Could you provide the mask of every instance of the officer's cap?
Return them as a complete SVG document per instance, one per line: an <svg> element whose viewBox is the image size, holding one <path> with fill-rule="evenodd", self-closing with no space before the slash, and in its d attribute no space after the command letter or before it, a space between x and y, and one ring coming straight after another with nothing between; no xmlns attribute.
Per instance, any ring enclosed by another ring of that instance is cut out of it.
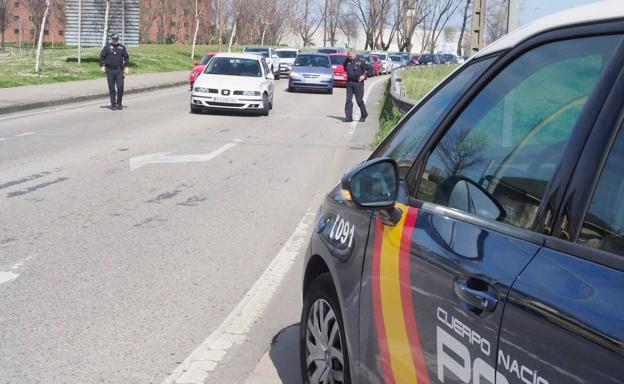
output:
<svg viewBox="0 0 624 384"><path fill-rule="evenodd" d="M117 40L119 39L119 35L117 33L113 33L111 36L112 41L113 40Z"/></svg>

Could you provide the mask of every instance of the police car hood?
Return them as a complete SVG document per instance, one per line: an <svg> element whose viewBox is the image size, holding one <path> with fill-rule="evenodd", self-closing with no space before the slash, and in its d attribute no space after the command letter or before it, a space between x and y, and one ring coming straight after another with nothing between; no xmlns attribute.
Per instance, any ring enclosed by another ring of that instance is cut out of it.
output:
<svg viewBox="0 0 624 384"><path fill-rule="evenodd" d="M200 87L204 87L237 90L254 90L259 88L264 80L262 77L237 76L225 75L216 75L203 73L195 84Z"/></svg>

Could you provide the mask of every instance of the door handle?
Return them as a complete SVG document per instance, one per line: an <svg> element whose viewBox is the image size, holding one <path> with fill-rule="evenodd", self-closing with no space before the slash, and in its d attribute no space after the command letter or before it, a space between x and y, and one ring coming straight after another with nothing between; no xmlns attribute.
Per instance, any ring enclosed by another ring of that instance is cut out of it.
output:
<svg viewBox="0 0 624 384"><path fill-rule="evenodd" d="M467 281L458 282L457 280L454 284L454 291L457 296L468 305L476 308L481 311L492 312L495 310L498 300L495 295L487 290L487 285L483 281L471 278ZM471 288L470 285L476 285L471 283L475 280L478 281L480 286L486 287L483 289L479 289Z"/></svg>

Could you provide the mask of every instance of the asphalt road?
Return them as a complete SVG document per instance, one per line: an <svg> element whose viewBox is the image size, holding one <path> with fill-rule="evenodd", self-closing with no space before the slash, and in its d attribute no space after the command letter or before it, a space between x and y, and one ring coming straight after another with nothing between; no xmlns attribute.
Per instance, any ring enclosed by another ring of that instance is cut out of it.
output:
<svg viewBox="0 0 624 384"><path fill-rule="evenodd" d="M0 234L0 383L158 383L180 381L181 366L197 360L193 352L207 346L210 353L199 375L186 382L245 383L279 331L299 321L302 255L312 218L323 196L351 166L365 158L377 126L373 115L365 124L343 124L344 90L337 89L333 95L285 93L286 81L277 81L274 109L269 117L238 115L193 115L188 112L189 93L184 87L125 98L125 111L109 111L104 101L0 117L0 210L3 219ZM297 382L287 361L297 354L295 338L291 337L274 357L277 375L285 382ZM373 113L382 93L382 80L370 80L368 103ZM232 344L214 343L214 337L232 334L232 313L243 323ZM265 272L271 262L277 260L280 266ZM256 297L252 291L262 285Z"/></svg>

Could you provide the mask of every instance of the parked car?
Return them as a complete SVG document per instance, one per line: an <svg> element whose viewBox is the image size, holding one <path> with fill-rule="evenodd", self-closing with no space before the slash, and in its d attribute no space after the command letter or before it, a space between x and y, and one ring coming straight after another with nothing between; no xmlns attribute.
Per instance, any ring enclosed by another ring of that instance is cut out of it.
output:
<svg viewBox="0 0 624 384"><path fill-rule="evenodd" d="M203 56L201 60L195 60L194 67L191 72L189 76L190 89L192 90L195 81L200 74L201 74L209 60L218 53L216 52L209 52Z"/></svg>
<svg viewBox="0 0 624 384"><path fill-rule="evenodd" d="M425 65L441 64L440 59L438 55L430 54L424 54L420 55L419 59L420 64Z"/></svg>
<svg viewBox="0 0 624 384"><path fill-rule="evenodd" d="M402 58L403 65L401 66L408 66L410 62L411 58L411 54L408 52L401 52Z"/></svg>
<svg viewBox="0 0 624 384"><path fill-rule="evenodd" d="M340 53L347 53L346 49L343 47L321 47L316 50L317 53L327 54Z"/></svg>
<svg viewBox="0 0 624 384"><path fill-rule="evenodd" d="M403 65L403 56L399 54L391 54L393 55L389 55L390 61L391 59L392 65L391 70L393 71L402 67Z"/></svg>
<svg viewBox="0 0 624 384"><path fill-rule="evenodd" d="M377 55L380 61L381 61L383 70L383 74L387 74L391 72L392 70L392 60L391 60L386 52L371 52L371 54Z"/></svg>
<svg viewBox="0 0 624 384"><path fill-rule="evenodd" d="M333 71L333 86L345 86L348 81L347 75L345 69L343 65L348 56L346 53L333 53L328 55L330 59L330 61Z"/></svg>
<svg viewBox="0 0 624 384"><path fill-rule="evenodd" d="M419 60L420 56L418 55L412 55L410 60L409 65L416 66L417 66L421 64Z"/></svg>
<svg viewBox="0 0 624 384"><path fill-rule="evenodd" d="M463 58L458 56L454 54L443 54L442 57L442 63L445 64L463 64L464 62Z"/></svg>
<svg viewBox="0 0 624 384"><path fill-rule="evenodd" d="M275 49L275 53L276 53L280 60L279 68L280 70L280 76L284 76L288 77L291 69L294 63L295 59L299 52L299 49L289 48L281 48Z"/></svg>
<svg viewBox="0 0 624 384"><path fill-rule="evenodd" d="M378 55L373 54L369 54L368 56L372 62L373 66L374 73L375 77L383 74L383 65Z"/></svg>
<svg viewBox="0 0 624 384"><path fill-rule="evenodd" d="M356 165L326 196L318 212L304 260L300 345L303 383L551 383L621 384L624 373L624 204L624 130L622 115L624 95L624 8L619 0L594 3L548 16L511 33L476 54L418 103L363 164Z"/></svg>
<svg viewBox="0 0 624 384"><path fill-rule="evenodd" d="M289 79L288 91L293 92L297 90L310 90L323 91L329 94L333 94L333 70L331 64L330 58L327 54L315 53L300 53L295 60L294 65L291 71Z"/></svg>
<svg viewBox="0 0 624 384"><path fill-rule="evenodd" d="M276 80L280 80L280 60L274 49L269 47L247 47L243 49L243 53L253 53L262 56L269 67L270 70L273 74Z"/></svg>
<svg viewBox="0 0 624 384"><path fill-rule="evenodd" d="M191 95L190 108L192 113L197 113L206 110L243 110L257 112L266 116L273 107L274 86L273 82L274 76L263 58L255 54L243 53L219 53L208 62L202 74L196 81Z"/></svg>

